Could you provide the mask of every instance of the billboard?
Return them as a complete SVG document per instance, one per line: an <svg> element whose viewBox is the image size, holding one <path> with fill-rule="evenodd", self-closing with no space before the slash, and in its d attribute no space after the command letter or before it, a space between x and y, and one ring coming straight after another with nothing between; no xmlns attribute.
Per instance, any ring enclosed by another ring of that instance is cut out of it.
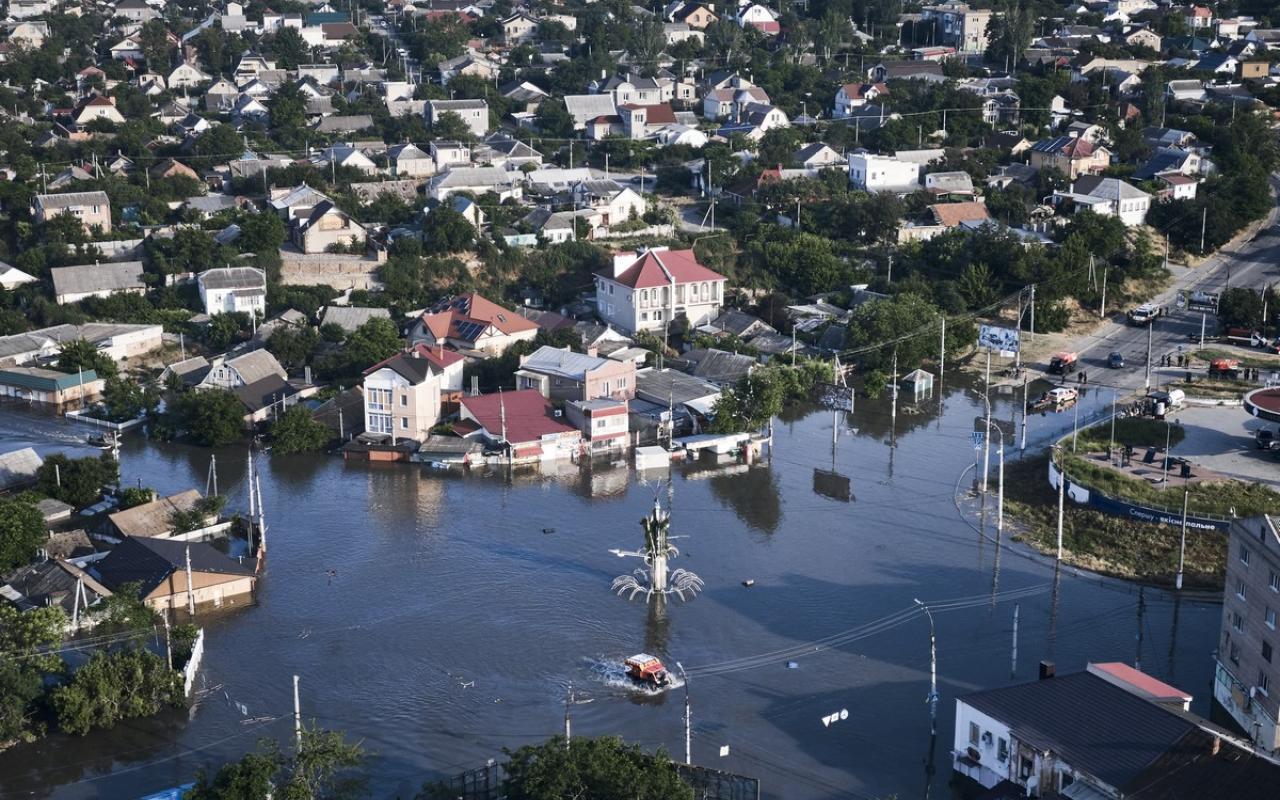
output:
<svg viewBox="0 0 1280 800"><path fill-rule="evenodd" d="M853 412L853 387L827 383L820 383L815 386L817 402L825 408L840 411Z"/></svg>
<svg viewBox="0 0 1280 800"><path fill-rule="evenodd" d="M1012 355L1020 349L1020 332L1016 329L987 325L983 325L979 327L978 346L985 349L997 351L1005 355Z"/></svg>
<svg viewBox="0 0 1280 800"><path fill-rule="evenodd" d="M1178 294L1176 303L1179 308L1187 308L1188 310L1216 314L1218 306L1219 295L1215 293L1196 290L1181 290Z"/></svg>

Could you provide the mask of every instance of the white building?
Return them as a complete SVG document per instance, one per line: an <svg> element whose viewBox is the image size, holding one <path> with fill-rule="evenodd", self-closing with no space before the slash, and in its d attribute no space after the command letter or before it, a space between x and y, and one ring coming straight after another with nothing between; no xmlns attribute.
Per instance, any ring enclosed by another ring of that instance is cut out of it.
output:
<svg viewBox="0 0 1280 800"><path fill-rule="evenodd" d="M208 270L199 274L197 278L201 300L206 314L213 315L226 312L240 312L265 316L266 274L260 269L249 267L233 267Z"/></svg>
<svg viewBox="0 0 1280 800"><path fill-rule="evenodd" d="M367 370L363 382L365 430L370 433L388 435L394 439L412 439L424 442L440 418L442 395L452 393L460 395L462 390L464 357L455 351L418 345L407 352L396 354Z"/></svg>
<svg viewBox="0 0 1280 800"><path fill-rule="evenodd" d="M482 99L465 99L463 100L432 100L427 103L427 122L429 126L435 126L444 113L453 113L458 115L476 138L483 138L489 129L489 109L486 101Z"/></svg>
<svg viewBox="0 0 1280 800"><path fill-rule="evenodd" d="M871 154L864 151L849 154L848 158L850 186L869 192L880 192L885 191L901 193L907 193L919 188L919 176L920 164L909 161L904 161L893 157Z"/></svg>
<svg viewBox="0 0 1280 800"><path fill-rule="evenodd" d="M662 330L673 319L684 316L693 328L719 315L728 279L699 263L692 250L669 250L665 248L653 248L640 253L615 254L611 270L596 274L597 310L603 320L617 329L630 333L643 330Z"/></svg>
<svg viewBox="0 0 1280 800"><path fill-rule="evenodd" d="M1078 209L1088 209L1105 216L1116 216L1128 227L1143 225L1151 204L1151 195L1119 179L1086 175L1078 178L1069 191L1054 193L1055 201L1066 200L1074 201Z"/></svg>

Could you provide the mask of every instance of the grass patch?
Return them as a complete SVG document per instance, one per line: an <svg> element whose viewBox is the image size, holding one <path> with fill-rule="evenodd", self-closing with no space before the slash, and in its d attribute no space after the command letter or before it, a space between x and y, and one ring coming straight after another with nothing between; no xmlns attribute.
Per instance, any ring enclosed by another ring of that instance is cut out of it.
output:
<svg viewBox="0 0 1280 800"><path fill-rule="evenodd" d="M1119 445L1130 445L1136 448L1153 446L1164 447L1166 439L1166 425L1163 421L1141 417L1129 417L1115 420L1115 442ZM1077 450L1106 450L1111 440L1111 423L1109 421L1083 430L1078 433ZM1167 431L1171 445L1175 445L1181 442L1186 434L1181 426L1174 426Z"/></svg>
<svg viewBox="0 0 1280 800"><path fill-rule="evenodd" d="M1204 349L1194 352L1194 357L1207 363L1215 359L1233 359L1239 362L1240 366L1264 368L1271 368L1280 367L1280 356L1275 356L1264 354L1243 354L1239 352L1213 349Z"/></svg>
<svg viewBox="0 0 1280 800"><path fill-rule="evenodd" d="M1065 506L1063 531L1064 559L1069 564L1105 575L1171 586L1176 575L1181 532L1179 526L1144 524L1082 508L1068 501ZM1006 466L1005 508L1016 529L1014 540L1026 542L1045 554L1056 554L1056 526L1057 494L1047 481L1047 455L1014 461ZM1183 584L1189 588L1222 589L1228 538L1222 533L1200 531L1188 528ZM1178 503L1180 507L1182 492L1178 490Z"/></svg>
<svg viewBox="0 0 1280 800"><path fill-rule="evenodd" d="M1148 481L1122 474L1090 459L1067 453L1067 469L1070 477L1116 499L1124 499L1138 504L1180 511L1183 498L1183 488L1174 468L1170 470L1170 486L1162 488ZM1230 516L1232 509L1241 517L1280 513L1280 494L1256 483L1232 480L1222 480L1191 485L1187 509L1193 514L1205 514L1217 516Z"/></svg>
<svg viewBox="0 0 1280 800"><path fill-rule="evenodd" d="M1180 389L1189 397L1211 398L1218 399L1240 399L1244 393L1258 387L1257 383L1225 379L1211 379L1197 381L1193 383L1175 382L1163 385L1163 389Z"/></svg>

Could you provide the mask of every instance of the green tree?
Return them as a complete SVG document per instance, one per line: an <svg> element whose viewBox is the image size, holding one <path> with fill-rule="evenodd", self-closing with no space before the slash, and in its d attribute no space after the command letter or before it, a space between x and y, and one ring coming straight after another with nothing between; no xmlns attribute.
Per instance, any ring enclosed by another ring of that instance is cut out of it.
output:
<svg viewBox="0 0 1280 800"><path fill-rule="evenodd" d="M537 130L547 136L562 138L571 138L574 134L574 120L561 100L554 98L549 98L544 102L539 103L535 118Z"/></svg>
<svg viewBox="0 0 1280 800"><path fill-rule="evenodd" d="M619 737L576 738L567 746L562 738L556 737L543 744L523 747L509 754L503 788L509 800L561 800L574 797L612 800L693 800L693 790L682 782L669 756L662 748L652 755L645 752L637 745L627 745Z"/></svg>
<svg viewBox="0 0 1280 800"><path fill-rule="evenodd" d="M205 160L215 157L225 160L237 157L244 151L244 142L232 126L224 124L214 124L196 139L193 148L195 154Z"/></svg>
<svg viewBox="0 0 1280 800"><path fill-rule="evenodd" d="M86 372L93 370L98 377L105 378L117 375L117 365L111 357L101 351L92 343L84 339L65 341L60 347L56 366L59 371L74 374L82 370Z"/></svg>
<svg viewBox="0 0 1280 800"><path fill-rule="evenodd" d="M267 341L266 347L277 359L286 370L299 370L310 362L319 344L319 336L315 329L310 327L301 328L282 328L275 331Z"/></svg>
<svg viewBox="0 0 1280 800"><path fill-rule="evenodd" d="M258 750L223 766L211 777L202 770L196 774L195 784L185 796L186 800L246 800L274 795L286 800L351 800L365 795L363 768L367 755L361 744L347 742L342 734L308 725L303 728L300 746L295 753L285 754L274 740L260 739Z"/></svg>
<svg viewBox="0 0 1280 800"><path fill-rule="evenodd" d="M147 605L142 596L141 584L137 582L130 582L120 585L112 595L103 602L101 613L101 633L129 634L136 640L155 633L155 626L162 621L159 612Z"/></svg>
<svg viewBox="0 0 1280 800"><path fill-rule="evenodd" d="M123 510L145 504L153 501L155 497L155 491L149 487L125 487L119 495L120 500L119 508Z"/></svg>
<svg viewBox="0 0 1280 800"><path fill-rule="evenodd" d="M290 27L282 27L272 36L269 46L272 53L281 69L296 69L299 64L308 63L310 59L310 48L297 29Z"/></svg>
<svg viewBox="0 0 1280 800"><path fill-rule="evenodd" d="M104 487L116 483L119 477L119 465L109 454L73 459L61 453L47 456L37 472L36 490L49 497L61 500L78 508L87 506L97 501Z"/></svg>
<svg viewBox="0 0 1280 800"><path fill-rule="evenodd" d="M306 108L306 101L297 83L287 83L278 88L268 103L272 127L280 129L298 129L304 127L306 122L305 112ZM285 27L282 31L290 31L297 35L294 29Z"/></svg>
<svg viewBox="0 0 1280 800"><path fill-rule="evenodd" d="M243 312L225 312L214 315L206 331L206 340L209 346L216 350L225 350L234 342L248 329L250 322L248 315Z"/></svg>
<svg viewBox="0 0 1280 800"><path fill-rule="evenodd" d="M301 405L295 405L287 411L275 422L271 425L269 433L273 453L287 454L319 451L324 449L333 437L328 427L315 419L309 409Z"/></svg>
<svg viewBox="0 0 1280 800"><path fill-rule="evenodd" d="M233 392L222 390L189 391L181 399L178 410L181 425L196 443L208 447L222 446L236 441L242 434L245 409Z"/></svg>
<svg viewBox="0 0 1280 800"><path fill-rule="evenodd" d="M124 422L154 411L159 401L159 396L154 390L144 386L135 380L124 378L116 375L106 379L102 395L102 400L108 419L115 422Z"/></svg>
<svg viewBox="0 0 1280 800"><path fill-rule="evenodd" d="M145 649L126 649L111 652L98 650L85 664L75 671L69 682L54 689L51 698L59 727L65 733L83 735L95 728L110 728L121 720L154 715L166 707L177 707L183 703L184 697L181 674L167 667L163 658Z"/></svg>
<svg viewBox="0 0 1280 800"><path fill-rule="evenodd" d="M393 355L401 349L402 343L395 325L391 320L383 318L373 318L358 327L348 338L344 346L345 361L353 371L358 372Z"/></svg>
<svg viewBox="0 0 1280 800"><path fill-rule="evenodd" d="M460 115L451 111L446 111L437 118L431 126L431 132L435 138L463 142L475 142L475 136Z"/></svg>
<svg viewBox="0 0 1280 800"><path fill-rule="evenodd" d="M275 213L260 213L247 216L240 221L241 234L236 243L243 252L264 253L277 251L285 240L286 232L282 220Z"/></svg>
<svg viewBox="0 0 1280 800"><path fill-rule="evenodd" d="M1220 323L1224 328L1233 327L1248 328L1252 330L1259 330L1262 324L1263 306L1263 297L1259 292L1253 289L1238 287L1232 287L1224 290L1220 295L1218 305L1218 315ZM1274 297L1272 303L1274 308Z"/></svg>
<svg viewBox="0 0 1280 800"><path fill-rule="evenodd" d="M0 575L6 574L11 570L30 562L47 539L46 527L42 515L33 504L15 499L10 500L0 500Z"/></svg>
<svg viewBox="0 0 1280 800"><path fill-rule="evenodd" d="M57 652L48 652L62 641L66 618L59 606L43 607L24 612L7 603L0 603L0 653L5 654L0 660L0 741L11 741L27 737L35 733L37 705L44 692L44 675L62 671L63 663Z"/></svg>
<svg viewBox="0 0 1280 800"><path fill-rule="evenodd" d="M423 223L423 248L425 252L435 254L449 254L469 249L474 246L476 230L462 214L452 208L443 205L434 209L426 217Z"/></svg>
<svg viewBox="0 0 1280 800"><path fill-rule="evenodd" d="M140 48L150 70L163 74L168 73L169 61L169 55L171 48L165 23L157 18L144 23L139 33Z"/></svg>

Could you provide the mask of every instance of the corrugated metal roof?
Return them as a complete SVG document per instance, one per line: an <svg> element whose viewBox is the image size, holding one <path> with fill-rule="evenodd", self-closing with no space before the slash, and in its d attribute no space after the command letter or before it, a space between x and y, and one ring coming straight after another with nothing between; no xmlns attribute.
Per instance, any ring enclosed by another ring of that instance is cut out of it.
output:
<svg viewBox="0 0 1280 800"><path fill-rule="evenodd" d="M143 280L144 268L142 261L128 261L102 264L83 265L53 268L51 272L55 295L59 296L132 290L146 288Z"/></svg>

